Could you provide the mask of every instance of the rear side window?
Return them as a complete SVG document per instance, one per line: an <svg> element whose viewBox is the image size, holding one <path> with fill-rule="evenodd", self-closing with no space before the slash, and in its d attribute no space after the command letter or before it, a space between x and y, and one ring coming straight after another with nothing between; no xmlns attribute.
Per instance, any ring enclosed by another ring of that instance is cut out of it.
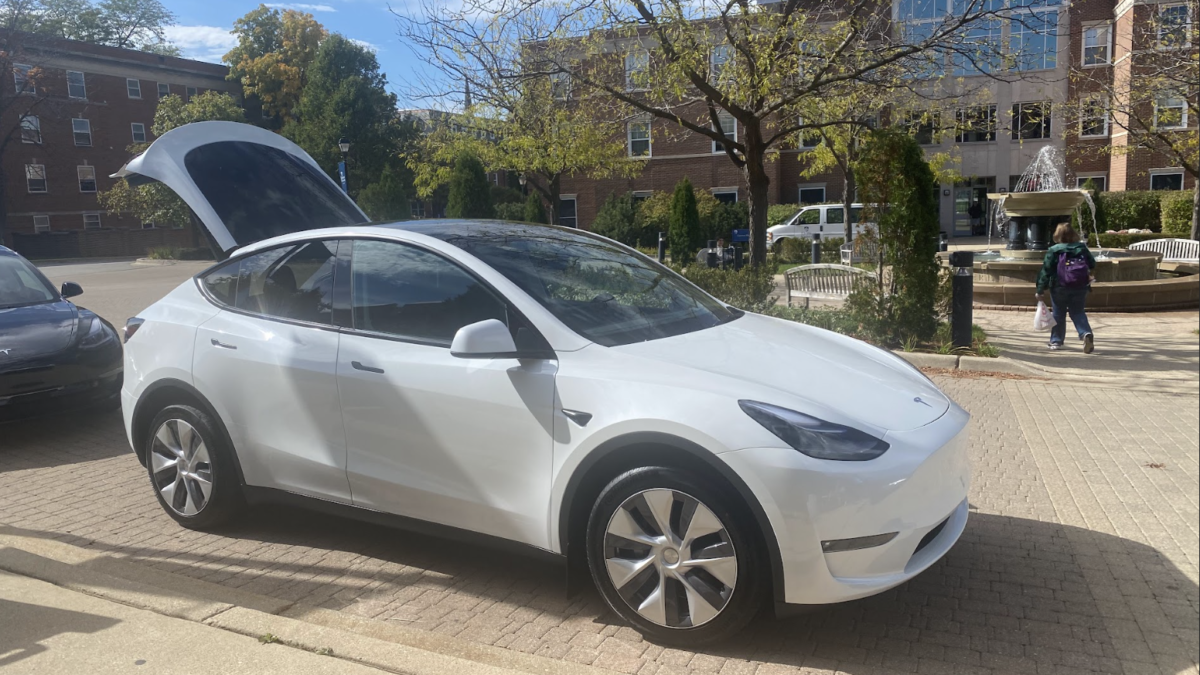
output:
<svg viewBox="0 0 1200 675"><path fill-rule="evenodd" d="M220 141L197 147L186 153L185 164L187 171L239 246L243 246L276 236L301 230L357 224L365 220L347 196L326 176L307 162L280 149L243 141Z"/></svg>
<svg viewBox="0 0 1200 675"><path fill-rule="evenodd" d="M247 257L241 261L237 286L236 308L255 314L320 324L331 324L336 251L337 241L317 241L295 246L273 249Z"/></svg>
<svg viewBox="0 0 1200 675"><path fill-rule="evenodd" d="M458 265L434 253L395 242L360 240L354 242L351 268L353 320L355 329L389 334L419 342L449 347L458 328L492 318L507 322L505 306L489 289Z"/></svg>
<svg viewBox="0 0 1200 675"><path fill-rule="evenodd" d="M238 278L241 261L237 260L210 271L200 281L210 296L220 304L233 307L236 297Z"/></svg>
<svg viewBox="0 0 1200 675"><path fill-rule="evenodd" d="M844 221L844 209L840 207L828 208L826 214L826 223L831 224L842 224Z"/></svg>

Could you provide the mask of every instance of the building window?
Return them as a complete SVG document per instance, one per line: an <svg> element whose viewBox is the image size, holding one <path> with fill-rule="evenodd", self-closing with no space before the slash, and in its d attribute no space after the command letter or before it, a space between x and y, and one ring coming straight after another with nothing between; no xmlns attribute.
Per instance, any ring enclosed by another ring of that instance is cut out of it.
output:
<svg viewBox="0 0 1200 675"><path fill-rule="evenodd" d="M814 148L820 145L822 141L822 136L819 130L811 129L805 129L800 131L798 136L799 140L799 149L804 150ZM805 125L803 118L798 118L799 125Z"/></svg>
<svg viewBox="0 0 1200 675"><path fill-rule="evenodd" d="M558 224L562 226L575 228L578 226L577 213L577 200L574 195L560 196L558 219Z"/></svg>
<svg viewBox="0 0 1200 675"><path fill-rule="evenodd" d="M189 102L196 97L198 92L196 87L186 87L186 97Z"/></svg>
<svg viewBox="0 0 1200 675"><path fill-rule="evenodd" d="M75 71L67 71L68 97L76 99L86 99L86 91L85 76L83 72Z"/></svg>
<svg viewBox="0 0 1200 675"><path fill-rule="evenodd" d="M160 100L171 94L170 91L169 84L165 83L158 83L157 85L158 97Z"/></svg>
<svg viewBox="0 0 1200 675"><path fill-rule="evenodd" d="M45 215L34 215L33 218L34 228L34 232L38 234L51 232L49 216Z"/></svg>
<svg viewBox="0 0 1200 675"><path fill-rule="evenodd" d="M100 229L101 225L100 215L97 213L84 213L83 216L84 230L94 229Z"/></svg>
<svg viewBox="0 0 1200 675"><path fill-rule="evenodd" d="M71 119L75 146L90 147L92 144L92 139L90 125L90 121L86 119Z"/></svg>
<svg viewBox="0 0 1200 675"><path fill-rule="evenodd" d="M905 119L905 125L909 134L921 145L933 145L938 143L937 132L940 122L940 116L937 112L917 111L907 112Z"/></svg>
<svg viewBox="0 0 1200 675"><path fill-rule="evenodd" d="M1156 191L1178 191L1183 190L1183 171L1151 172L1150 189Z"/></svg>
<svg viewBox="0 0 1200 675"><path fill-rule="evenodd" d="M643 49L637 49L625 54L625 78L626 90L631 91L647 89L649 73L649 52Z"/></svg>
<svg viewBox="0 0 1200 675"><path fill-rule="evenodd" d="M1092 98L1084 101L1081 105L1080 137L1108 137L1108 130L1109 114L1107 101L1101 98Z"/></svg>
<svg viewBox="0 0 1200 675"><path fill-rule="evenodd" d="M1057 43L1058 15L1057 11L1023 13L1013 17L1009 24L1009 53L1012 57L1014 68L1019 71L1055 69L1057 62Z"/></svg>
<svg viewBox="0 0 1200 675"><path fill-rule="evenodd" d="M40 127L40 121L37 116L28 115L21 117L21 142L28 144L42 144L42 137Z"/></svg>
<svg viewBox="0 0 1200 675"><path fill-rule="evenodd" d="M1183 98L1165 97L1159 99L1155 105L1155 116L1154 121L1156 129L1182 129L1188 127L1188 112L1186 102Z"/></svg>
<svg viewBox="0 0 1200 675"><path fill-rule="evenodd" d="M1106 191L1106 175L1094 175L1090 176L1076 176L1076 186L1078 190L1084 188L1087 182L1091 181L1097 192L1101 192Z"/></svg>
<svg viewBox="0 0 1200 675"><path fill-rule="evenodd" d="M817 204L825 202L826 196L825 185L816 186L812 185L807 186L803 185L799 187L799 204Z"/></svg>
<svg viewBox="0 0 1200 675"><path fill-rule="evenodd" d="M416 219L420 219L425 217L425 204L423 200L412 200L410 203L410 217Z"/></svg>
<svg viewBox="0 0 1200 675"><path fill-rule="evenodd" d="M13 74L16 94L31 94L35 92L35 87L29 76L32 67L29 65L13 63Z"/></svg>
<svg viewBox="0 0 1200 675"><path fill-rule="evenodd" d="M996 19L977 20L967 32L960 49L953 55L954 74L958 76L967 76L990 73L1001 68L1002 22Z"/></svg>
<svg viewBox="0 0 1200 675"><path fill-rule="evenodd" d="M718 114L718 118L720 126L720 130L727 139L735 143L737 142L737 125L736 120L732 115L723 112ZM724 146L721 142L713 141L712 148L712 153L721 153L725 152Z"/></svg>
<svg viewBox="0 0 1200 675"><path fill-rule="evenodd" d="M718 202L728 204L734 204L738 202L738 188L713 188L711 192Z"/></svg>
<svg viewBox="0 0 1200 675"><path fill-rule="evenodd" d="M1188 4L1177 4L1175 5L1160 5L1158 16L1158 45L1160 49L1170 49L1187 47L1190 41L1191 23L1190 10Z"/></svg>
<svg viewBox="0 0 1200 675"><path fill-rule="evenodd" d="M127 78L126 82L127 86L127 94L129 99L141 99L142 97L140 84L140 80L131 78Z"/></svg>
<svg viewBox="0 0 1200 675"><path fill-rule="evenodd" d="M30 193L48 193L45 166L38 164L26 164L25 169L27 184L27 191Z"/></svg>
<svg viewBox="0 0 1200 675"><path fill-rule="evenodd" d="M555 72L550 75L551 91L552 97L556 100L565 100L569 99L571 89L570 74L566 72Z"/></svg>
<svg viewBox="0 0 1200 675"><path fill-rule="evenodd" d="M957 126L956 141L960 143L989 142L996 140L996 105L985 105L957 110Z"/></svg>
<svg viewBox="0 0 1200 675"><path fill-rule="evenodd" d="M654 191L635 191L630 194L635 205L642 203L651 197L652 197Z"/></svg>
<svg viewBox="0 0 1200 675"><path fill-rule="evenodd" d="M131 129L132 141L135 143L146 143L146 132L144 123L131 123Z"/></svg>
<svg viewBox="0 0 1200 675"><path fill-rule="evenodd" d="M1086 67L1106 65L1110 63L1111 43L1111 25L1107 24L1085 26L1083 30L1083 44L1082 65Z"/></svg>
<svg viewBox="0 0 1200 675"><path fill-rule="evenodd" d="M1023 140L1046 139L1051 138L1051 104L1047 102L1015 103L1012 108L1012 118L1011 131L1013 140Z"/></svg>
<svg viewBox="0 0 1200 675"><path fill-rule="evenodd" d="M710 54L710 72L711 76L710 80L715 83L727 82L732 72L730 68L732 64L732 52L729 44L723 44L714 46Z"/></svg>
<svg viewBox="0 0 1200 675"><path fill-rule="evenodd" d="M630 122L628 125L628 151L630 157L650 157L652 152L651 139L651 122L645 121L643 122Z"/></svg>
<svg viewBox="0 0 1200 675"><path fill-rule="evenodd" d="M95 166L77 166L77 173L80 192L85 193L95 193L97 189Z"/></svg>

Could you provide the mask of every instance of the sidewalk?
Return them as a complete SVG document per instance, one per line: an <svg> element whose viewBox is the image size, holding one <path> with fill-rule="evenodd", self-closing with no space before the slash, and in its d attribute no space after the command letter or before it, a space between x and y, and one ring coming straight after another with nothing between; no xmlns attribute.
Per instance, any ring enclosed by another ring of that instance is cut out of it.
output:
<svg viewBox="0 0 1200 675"><path fill-rule="evenodd" d="M173 674L220 673L224 675L293 674L373 675L383 671L329 656L324 656L279 644L262 644L257 639L198 623L162 615L76 592L23 576L0 572L0 669L7 673L87 673L97 675L129 672L140 666L159 675Z"/></svg>

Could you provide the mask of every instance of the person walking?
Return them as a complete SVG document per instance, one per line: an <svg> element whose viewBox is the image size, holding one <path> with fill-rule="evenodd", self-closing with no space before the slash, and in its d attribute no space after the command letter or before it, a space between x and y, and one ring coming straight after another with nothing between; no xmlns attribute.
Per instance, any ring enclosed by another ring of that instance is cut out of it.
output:
<svg viewBox="0 0 1200 675"><path fill-rule="evenodd" d="M1053 236L1054 243L1046 253L1043 266L1038 276L1036 297L1044 303L1048 290L1056 323L1051 331L1049 350L1059 350L1064 345L1066 329L1065 320L1069 314L1080 339L1084 342L1083 352L1089 354L1094 350L1094 336L1085 311L1085 303L1093 278L1092 273L1096 264L1095 258L1070 223L1059 223Z"/></svg>
<svg viewBox="0 0 1200 675"><path fill-rule="evenodd" d="M983 215L983 209L980 201L973 201L970 205L967 212L970 220L972 231L972 235L977 236L984 234L981 225L981 218Z"/></svg>

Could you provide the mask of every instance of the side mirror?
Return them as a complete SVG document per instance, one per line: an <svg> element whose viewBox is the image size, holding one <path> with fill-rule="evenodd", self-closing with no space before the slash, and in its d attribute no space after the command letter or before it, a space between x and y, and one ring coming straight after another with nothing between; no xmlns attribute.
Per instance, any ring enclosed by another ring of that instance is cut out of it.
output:
<svg viewBox="0 0 1200 675"><path fill-rule="evenodd" d="M508 327L502 322L496 319L488 319L459 328L451 344L451 355L460 358L518 358L516 346Z"/></svg>
<svg viewBox="0 0 1200 675"><path fill-rule="evenodd" d="M61 287L61 296L64 298L69 298L78 296L82 294L83 290L79 284L69 281L63 283Z"/></svg>

